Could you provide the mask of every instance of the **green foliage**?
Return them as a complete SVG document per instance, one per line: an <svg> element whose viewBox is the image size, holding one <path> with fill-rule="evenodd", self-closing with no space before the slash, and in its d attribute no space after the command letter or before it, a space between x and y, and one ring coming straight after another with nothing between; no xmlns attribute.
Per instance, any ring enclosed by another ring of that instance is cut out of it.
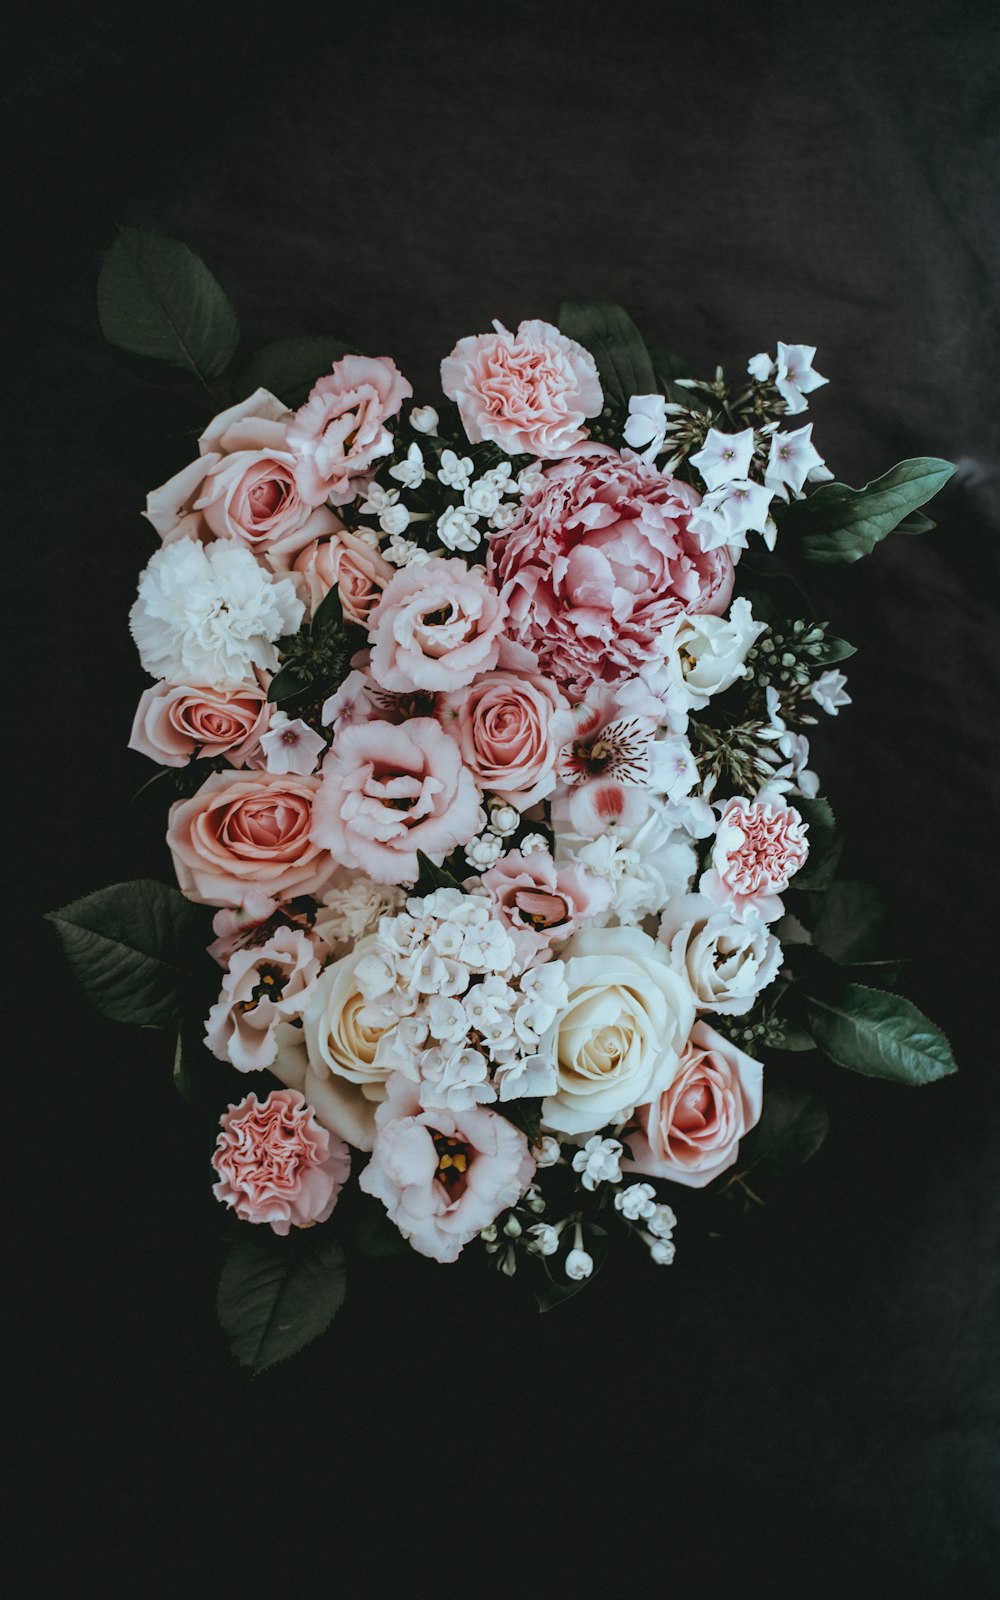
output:
<svg viewBox="0 0 1000 1600"><path fill-rule="evenodd" d="M232 1353L242 1365L257 1373L288 1357L322 1334L342 1305L346 1294L346 1265L343 1251L323 1225L305 1230L294 1230L286 1238L277 1237L270 1228L261 1224L231 1247L220 1280L217 1299L218 1317Z"/></svg>
<svg viewBox="0 0 1000 1600"><path fill-rule="evenodd" d="M564 303L559 310L558 324L561 331L585 347L593 356L597 365L606 402L624 412L630 396L657 393L660 387L648 352L640 334L631 319L621 307L610 303Z"/></svg>
<svg viewBox="0 0 1000 1600"><path fill-rule="evenodd" d="M957 1070L948 1040L937 1026L907 1000L899 996L851 982L843 986L834 999L809 994L806 1004L809 1026L819 1046L837 1063L865 1075L885 1078L910 1085L929 1083Z"/></svg>
<svg viewBox="0 0 1000 1600"><path fill-rule="evenodd" d="M221 286L200 258L186 244L151 231L119 226L115 241L105 253L98 281L98 314L102 330L109 342L133 354L166 362L193 375L206 388L228 368L240 340L236 313Z"/></svg>
<svg viewBox="0 0 1000 1600"><path fill-rule="evenodd" d="M442 866L436 866L426 854L417 850L418 876L412 892L417 897L424 897L441 888L450 888L462 890L462 885L456 877Z"/></svg>
<svg viewBox="0 0 1000 1600"><path fill-rule="evenodd" d="M360 1193L353 1195L355 1214L349 1227L348 1242L351 1248L361 1255L371 1259L385 1259L407 1254L410 1248L409 1244L389 1218L384 1206L379 1201Z"/></svg>
<svg viewBox="0 0 1000 1600"><path fill-rule="evenodd" d="M804 1090L783 1086L770 1089L765 1094L761 1119L740 1145L739 1169L742 1174L764 1164L773 1168L785 1168L803 1164L816 1153L826 1138L829 1126L829 1116L821 1101L814 1095Z"/></svg>
<svg viewBox="0 0 1000 1600"><path fill-rule="evenodd" d="M819 562L853 562L870 553L878 542L905 522L907 532L923 532L930 519L913 517L913 513L936 494L956 470L954 464L935 458L916 458L902 462L860 490L837 483L825 484L803 499L772 508L782 540L798 539L805 557Z"/></svg>
<svg viewBox="0 0 1000 1600"><path fill-rule="evenodd" d="M823 890L828 888L836 868L840 853L840 843L836 837L836 825L831 806L825 798L808 798L795 796L792 803L808 826L809 855L804 866L791 881L791 887L797 890Z"/></svg>
<svg viewBox="0 0 1000 1600"><path fill-rule="evenodd" d="M59 934L69 965L85 995L99 1011L113 1020L163 1028L179 1021L192 955L203 942L202 913L176 889L147 879L109 886L47 915Z"/></svg>
<svg viewBox="0 0 1000 1600"><path fill-rule="evenodd" d="M648 353L660 390L671 403L678 404L690 410L706 411L710 409L705 396L678 384L676 380L680 378L693 378L697 375L691 366L681 358L660 346L648 346Z"/></svg>
<svg viewBox="0 0 1000 1600"><path fill-rule="evenodd" d="M364 630L345 621L338 588L333 586L308 624L296 634L281 638L278 646L284 658L281 670L272 678L268 692L269 702L280 704L305 694L330 693L347 677L352 657L367 642Z"/></svg>
<svg viewBox="0 0 1000 1600"><path fill-rule="evenodd" d="M354 351L341 340L323 336L304 336L283 339L266 345L249 357L239 370L233 382L234 400L243 400L262 386L294 410L302 405L318 378L327 374L335 361Z"/></svg>
<svg viewBox="0 0 1000 1600"><path fill-rule="evenodd" d="M825 896L813 932L813 942L824 954L840 964L861 963L879 960L885 925L885 903L878 890L865 883L847 880L833 882Z"/></svg>

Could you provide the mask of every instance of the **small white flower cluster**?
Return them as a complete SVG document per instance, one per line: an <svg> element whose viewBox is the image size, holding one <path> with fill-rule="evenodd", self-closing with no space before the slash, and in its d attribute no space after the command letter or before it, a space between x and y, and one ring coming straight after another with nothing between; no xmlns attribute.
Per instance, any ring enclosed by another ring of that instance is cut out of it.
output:
<svg viewBox="0 0 1000 1600"><path fill-rule="evenodd" d="M473 838L465 848L466 861L475 873L481 873L493 866L506 852L505 840L517 830L521 820L519 811L508 803L493 799L489 804L488 821L485 830ZM527 840L521 847L526 854Z"/></svg>
<svg viewBox="0 0 1000 1600"><path fill-rule="evenodd" d="M508 527L517 514L518 501L507 497L519 497L522 491L513 476L511 464L505 461L474 479L472 459L459 457L450 449L441 453L438 480L461 495L461 503L447 508L437 519L437 532L441 543L448 549L466 552L478 549L484 534L479 524L484 521L488 530Z"/></svg>
<svg viewBox="0 0 1000 1600"><path fill-rule="evenodd" d="M615 1196L614 1205L626 1222L634 1225L640 1237L647 1245L654 1264L669 1265L674 1260L675 1250L672 1234L677 1222L675 1214L669 1205L657 1203L652 1185L639 1182L620 1190Z"/></svg>

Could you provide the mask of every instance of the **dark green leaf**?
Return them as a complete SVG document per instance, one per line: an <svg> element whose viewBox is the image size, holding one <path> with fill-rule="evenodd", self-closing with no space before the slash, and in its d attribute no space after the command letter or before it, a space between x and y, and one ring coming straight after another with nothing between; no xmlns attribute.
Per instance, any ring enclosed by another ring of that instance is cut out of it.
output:
<svg viewBox="0 0 1000 1600"><path fill-rule="evenodd" d="M183 242L137 228L119 227L114 244L106 251L98 281L98 310L101 329L111 343L134 354L167 362L192 374L207 387L227 368L239 343L239 329L235 311L217 280L196 254Z"/></svg>
<svg viewBox="0 0 1000 1600"><path fill-rule="evenodd" d="M820 1047L838 1064L867 1075L886 1078L914 1086L933 1081L957 1070L949 1044L942 1031L910 1002L897 995L858 984L846 984L836 1000L810 996L806 1004L810 1027Z"/></svg>
<svg viewBox="0 0 1000 1600"><path fill-rule="evenodd" d="M744 1173L762 1164L780 1168L799 1165L810 1159L822 1145L828 1131L829 1117L825 1108L816 1096L804 1090L781 1087L771 1089L765 1094L761 1119L740 1145L739 1170Z"/></svg>
<svg viewBox="0 0 1000 1600"><path fill-rule="evenodd" d="M844 880L832 883L825 897L813 931L814 943L827 955L839 963L846 964L876 960L882 944L885 922L885 904L878 890L865 883Z"/></svg>
<svg viewBox="0 0 1000 1600"><path fill-rule="evenodd" d="M327 633L341 630L344 622L343 607L338 585L334 584L330 589L313 615L310 625L310 633L317 639L323 638Z"/></svg>
<svg viewBox="0 0 1000 1600"><path fill-rule="evenodd" d="M900 534L911 536L918 535L932 531L937 525L934 520L919 512L915 512L899 523L894 531Z"/></svg>
<svg viewBox="0 0 1000 1600"><path fill-rule="evenodd" d="M658 393L659 387L648 351L635 325L622 308L610 303L564 303L559 312L558 325L561 331L581 344L593 355L598 368L606 401L623 409L631 396Z"/></svg>
<svg viewBox="0 0 1000 1600"><path fill-rule="evenodd" d="M766 1037L767 1048L790 1052L803 1052L815 1049L815 1042L807 1030L786 1016L775 1016L770 1020Z"/></svg>
<svg viewBox="0 0 1000 1600"><path fill-rule="evenodd" d="M176 889L147 879L102 889L47 915L58 931L70 968L90 1002L111 1019L149 1026L166 1026L179 1020L181 994L194 953L199 953L200 912Z"/></svg>
<svg viewBox="0 0 1000 1600"><path fill-rule="evenodd" d="M390 1220L384 1207L377 1201L361 1194L358 1200L358 1210L350 1232L349 1243L359 1254L372 1259L385 1259L404 1254L410 1249L408 1242Z"/></svg>
<svg viewBox="0 0 1000 1600"><path fill-rule="evenodd" d="M413 889L414 896L419 897L428 896L438 889L447 888L462 889L462 883L443 867L436 866L423 852L418 850L417 855L419 874Z"/></svg>
<svg viewBox="0 0 1000 1600"><path fill-rule="evenodd" d="M669 401L689 409L702 411L710 409L706 397L695 390L688 389L676 383L677 378L693 378L698 376L688 363L663 347L650 345L647 350L660 389Z"/></svg>
<svg viewBox="0 0 1000 1600"><path fill-rule="evenodd" d="M319 377L328 374L334 362L353 352L350 346L339 340L324 336L288 338L269 344L253 354L240 369L233 383L234 398L241 401L263 386L293 410L302 405Z"/></svg>
<svg viewBox="0 0 1000 1600"><path fill-rule="evenodd" d="M824 640L819 655L813 658L818 668L828 668L836 663L851 657L856 653L856 647L848 641L834 637L827 636Z"/></svg>
<svg viewBox="0 0 1000 1600"><path fill-rule="evenodd" d="M831 881L840 853L833 813L828 801L823 798L809 798L794 796L790 802L808 825L809 854L803 868L791 879L791 888L805 890L825 889Z"/></svg>
<svg viewBox="0 0 1000 1600"><path fill-rule="evenodd" d="M193 1106L205 1099L207 1090L217 1092L220 1064L204 1044L204 1024L197 1029L184 1025L179 1029L176 1042L172 1077L174 1086L183 1099Z"/></svg>
<svg viewBox="0 0 1000 1600"><path fill-rule="evenodd" d="M303 692L308 686L300 676L295 664L283 667L271 680L268 689L268 701L273 704L279 704Z"/></svg>
<svg viewBox="0 0 1000 1600"><path fill-rule="evenodd" d="M935 458L918 458L905 461L859 490L837 483L824 484L805 498L774 510L782 538L800 538L803 554L811 560L826 562L852 562L870 553L876 545L938 492L956 470L954 464ZM911 520L908 531L920 531Z"/></svg>
<svg viewBox="0 0 1000 1600"><path fill-rule="evenodd" d="M220 1280L217 1301L218 1317L232 1352L241 1364L257 1373L290 1356L325 1331L342 1304L346 1293L346 1269L343 1251L325 1228L317 1227L281 1238L261 1224L252 1235L237 1242L230 1250Z"/></svg>

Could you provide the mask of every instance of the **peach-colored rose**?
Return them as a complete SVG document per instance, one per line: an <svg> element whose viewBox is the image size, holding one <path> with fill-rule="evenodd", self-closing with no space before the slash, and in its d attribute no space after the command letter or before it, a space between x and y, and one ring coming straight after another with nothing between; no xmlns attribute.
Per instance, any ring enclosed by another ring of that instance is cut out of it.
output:
<svg viewBox="0 0 1000 1600"><path fill-rule="evenodd" d="M212 1190L217 1199L233 1208L242 1221L267 1224L282 1237L293 1227L306 1227L328 1220L351 1169L348 1145L325 1130L297 1089L273 1090L262 1104L253 1093L223 1114L212 1164L220 1178Z"/></svg>
<svg viewBox="0 0 1000 1600"><path fill-rule="evenodd" d="M128 747L165 766L182 767L196 755L206 759L224 755L233 767L241 766L267 728L270 711L265 687L243 686L231 690L174 684L161 680L144 692L137 708Z"/></svg>
<svg viewBox="0 0 1000 1600"><path fill-rule="evenodd" d="M562 746L575 732L575 715L557 687L539 674L528 675L498 671L479 678L468 687L443 698L439 714L443 727L458 741L464 761L480 786L522 810L547 796L555 784L554 766Z"/></svg>
<svg viewBox="0 0 1000 1600"><path fill-rule="evenodd" d="M394 568L373 548L354 533L344 529L325 539L314 541L295 553L290 572L299 595L312 615L334 586L338 587L345 618L364 626L394 573ZM277 566L272 554L272 565Z"/></svg>
<svg viewBox="0 0 1000 1600"><path fill-rule="evenodd" d="M526 856L513 849L482 876L501 920L512 931L520 960L532 964L541 958L555 942L566 939L590 917L607 910L613 893L609 882L587 872L576 863L556 864L548 851L537 851Z"/></svg>
<svg viewBox="0 0 1000 1600"><path fill-rule="evenodd" d="M807 826L799 812L776 793L765 791L753 802L742 796L730 800L721 814L708 871L703 874L698 888L716 904L731 906L737 918L753 910L764 922L772 922L784 913L780 897L793 875L800 870L808 855Z"/></svg>
<svg viewBox="0 0 1000 1600"><path fill-rule="evenodd" d="M397 570L368 619L372 649L370 671L377 684L385 690L406 693L416 690L449 691L460 689L496 666L506 609L482 567L469 567L460 558L435 558Z"/></svg>
<svg viewBox="0 0 1000 1600"><path fill-rule="evenodd" d="M217 906L240 906L249 886L279 900L302 895L320 896L336 867L327 850L312 837L313 805L321 780L314 776L235 772L212 774L191 799L175 802L170 811L167 839L181 891L195 902Z"/></svg>
<svg viewBox="0 0 1000 1600"><path fill-rule="evenodd" d="M599 415L604 400L595 361L585 348L548 323L537 319L521 322L515 335L495 321L493 333L463 338L441 365L442 388L449 399L456 401L470 442L493 441L509 454L525 453L549 459L566 455L587 441L586 419Z"/></svg>
<svg viewBox="0 0 1000 1600"><path fill-rule="evenodd" d="M650 1176L667 1178L690 1187L702 1187L736 1162L739 1141L760 1119L763 1093L761 1065L711 1029L705 1022L695 1024L677 1073L667 1089L654 1101L635 1110L636 1127L624 1136L633 1156L621 1163L623 1168Z"/></svg>
<svg viewBox="0 0 1000 1600"><path fill-rule="evenodd" d="M454 847L467 843L483 823L476 783L463 765L457 746L432 719L416 717L398 726L381 720L343 727L324 761L315 809L314 836L342 865L361 869L376 882L394 884L414 882L418 875L418 849L439 864Z"/></svg>
<svg viewBox="0 0 1000 1600"><path fill-rule="evenodd" d="M331 374L320 378L288 427L287 440L296 460L295 473L298 490L307 503L316 507L328 501L335 505L349 504L368 480L375 462L392 450L392 435L384 423L399 412L403 400L412 396L412 388L391 359L349 355L334 363Z"/></svg>

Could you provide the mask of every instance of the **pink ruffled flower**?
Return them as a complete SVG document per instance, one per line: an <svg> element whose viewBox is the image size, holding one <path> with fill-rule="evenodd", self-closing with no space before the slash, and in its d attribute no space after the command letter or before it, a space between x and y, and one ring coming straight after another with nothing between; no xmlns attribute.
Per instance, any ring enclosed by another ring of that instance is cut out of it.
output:
<svg viewBox="0 0 1000 1600"><path fill-rule="evenodd" d="M279 1049L275 1031L279 1024L300 1017L321 969L311 939L300 930L280 926L264 943L253 949L241 948L232 955L218 1002L211 1008L206 1024L205 1044L218 1059L230 1062L238 1071L247 1072L272 1067Z"/></svg>
<svg viewBox="0 0 1000 1600"><path fill-rule="evenodd" d="M320 783L319 777L257 773L212 774L190 800L176 802L170 809L167 837L179 886L187 897L201 904L240 906L249 887L279 899L305 895L319 897L336 868L327 850L312 837L313 803Z"/></svg>
<svg viewBox="0 0 1000 1600"><path fill-rule="evenodd" d="M531 966L544 956L555 942L566 939L589 918L605 911L611 903L612 893L610 883L587 872L575 863L557 865L547 851L537 851L526 856L517 850L513 850L481 876L500 918L513 934L519 960Z"/></svg>
<svg viewBox="0 0 1000 1600"><path fill-rule="evenodd" d="M753 802L742 796L730 801L721 815L708 871L701 876L699 890L717 904L731 906L738 918L752 908L766 923L781 916L784 908L779 897L808 856L807 826L797 809L786 804L782 796L766 791Z"/></svg>
<svg viewBox="0 0 1000 1600"><path fill-rule="evenodd" d="M445 1110L421 1111L418 1086L396 1074L388 1082L388 1098L375 1110L376 1134L371 1160L358 1179L361 1190L383 1201L391 1220L417 1252L443 1263L455 1261L464 1245L523 1195L534 1176L535 1166L524 1134L503 1117L479 1105L457 1113Z"/></svg>
<svg viewBox="0 0 1000 1600"><path fill-rule="evenodd" d="M137 708L128 747L167 767L183 767L196 755L205 759L224 755L233 767L244 765L268 726L270 712L266 687L243 685L233 689L180 685L161 680L143 692Z"/></svg>
<svg viewBox="0 0 1000 1600"><path fill-rule="evenodd" d="M761 1065L700 1021L695 1025L677 1073L669 1087L652 1103L636 1108L635 1127L625 1137L633 1156L620 1162L623 1169L701 1188L735 1163L741 1138L760 1120L763 1094Z"/></svg>
<svg viewBox="0 0 1000 1600"><path fill-rule="evenodd" d="M398 726L381 720L343 727L324 761L312 835L342 865L361 869L376 882L391 884L414 882L418 875L418 849L438 863L455 847L467 843L483 824L476 783L463 765L457 745L433 719L416 717Z"/></svg>
<svg viewBox="0 0 1000 1600"><path fill-rule="evenodd" d="M288 445L296 457L295 481L303 500L314 507L329 501L336 506L351 502L368 480L375 462L392 450L392 435L384 423L399 412L403 400L412 396L412 388L391 359L349 355L334 363L331 374L320 378L287 428Z"/></svg>
<svg viewBox="0 0 1000 1600"><path fill-rule="evenodd" d="M596 679L616 684L662 658L661 633L666 624L683 612L723 613L731 595L734 573L732 556L725 547L705 552L689 523L700 497L694 489L632 455L580 456L547 468L508 530L492 538L487 566L509 608L506 633L536 651L541 667L574 694L583 694Z"/></svg>
<svg viewBox="0 0 1000 1600"><path fill-rule="evenodd" d="M495 321L493 333L463 338L440 366L443 392L457 404L470 443L493 441L509 454L527 454L550 459L567 455L587 440L586 419L599 415L604 401L595 361L586 349L550 324L537 319L521 322L515 335Z"/></svg>
<svg viewBox="0 0 1000 1600"><path fill-rule="evenodd" d="M488 790L523 811L550 793L555 783L555 765L562 747L572 736L576 725L572 709L557 687L537 673L525 674L496 671L477 679L471 686L445 697L439 713L443 728L458 742L464 762L482 789Z"/></svg>
<svg viewBox="0 0 1000 1600"><path fill-rule="evenodd" d="M220 1178L212 1190L217 1199L233 1208L242 1221L267 1224L280 1236L287 1235L291 1227L307 1227L329 1219L351 1168L348 1145L325 1130L298 1090L273 1090L262 1104L253 1092L223 1114L212 1164Z"/></svg>
<svg viewBox="0 0 1000 1600"><path fill-rule="evenodd" d="M399 570L385 588L380 601L368 618L372 648L370 671L377 684L386 691L456 691L496 666L507 609L481 567L469 567L460 558L434 558Z"/></svg>

